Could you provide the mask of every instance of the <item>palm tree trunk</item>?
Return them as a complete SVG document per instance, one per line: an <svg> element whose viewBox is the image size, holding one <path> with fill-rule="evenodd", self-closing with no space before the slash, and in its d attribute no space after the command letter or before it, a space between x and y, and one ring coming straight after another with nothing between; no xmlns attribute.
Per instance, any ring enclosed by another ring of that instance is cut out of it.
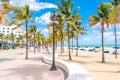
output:
<svg viewBox="0 0 120 80"><path fill-rule="evenodd" d="M24 59L28 59L28 22L26 18L26 58Z"/></svg>
<svg viewBox="0 0 120 80"><path fill-rule="evenodd" d="M70 34L69 29L69 23L68 25L68 50L69 56L69 60L73 60L72 59L70 51L70 39L69 32Z"/></svg>
<svg viewBox="0 0 120 80"><path fill-rule="evenodd" d="M38 41L38 52L40 52L40 41Z"/></svg>
<svg viewBox="0 0 120 80"><path fill-rule="evenodd" d="M63 53L64 51L64 40L63 42Z"/></svg>
<svg viewBox="0 0 120 80"><path fill-rule="evenodd" d="M41 41L40 43L40 52L41 50Z"/></svg>
<svg viewBox="0 0 120 80"><path fill-rule="evenodd" d="M115 40L115 58L117 58L117 40L116 29L116 25L114 23L114 28Z"/></svg>
<svg viewBox="0 0 120 80"><path fill-rule="evenodd" d="M102 63L106 62L105 61L104 54L104 24L102 24Z"/></svg>
<svg viewBox="0 0 120 80"><path fill-rule="evenodd" d="M14 39L13 37L13 50L15 48Z"/></svg>
<svg viewBox="0 0 120 80"><path fill-rule="evenodd" d="M72 53L73 51L73 35L72 37Z"/></svg>
<svg viewBox="0 0 120 80"><path fill-rule="evenodd" d="M76 56L78 56L78 34L77 36L76 45L77 49L76 52Z"/></svg>
<svg viewBox="0 0 120 80"><path fill-rule="evenodd" d="M61 40L61 55L63 51L62 50L63 49L62 42L62 36L63 38L62 33L62 28L61 31L61 39L60 37Z"/></svg>
<svg viewBox="0 0 120 80"><path fill-rule="evenodd" d="M35 32L34 35L34 53L36 53L35 46Z"/></svg>
<svg viewBox="0 0 120 80"><path fill-rule="evenodd" d="M42 42L42 49L44 49L43 43L43 39Z"/></svg>
<svg viewBox="0 0 120 80"><path fill-rule="evenodd" d="M21 40L21 47L23 47L23 40Z"/></svg>

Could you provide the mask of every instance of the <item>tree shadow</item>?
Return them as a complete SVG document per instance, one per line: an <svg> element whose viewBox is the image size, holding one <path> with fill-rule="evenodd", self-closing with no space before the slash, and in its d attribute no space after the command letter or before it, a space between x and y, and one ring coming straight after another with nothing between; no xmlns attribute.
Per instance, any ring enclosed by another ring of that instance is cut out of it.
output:
<svg viewBox="0 0 120 80"><path fill-rule="evenodd" d="M44 59L41 57L36 57L34 58L29 58L29 60L36 61L42 61Z"/></svg>
<svg viewBox="0 0 120 80"><path fill-rule="evenodd" d="M23 55L25 53L19 53L19 55ZM17 54L17 53L16 52L16 54Z"/></svg>
<svg viewBox="0 0 120 80"><path fill-rule="evenodd" d="M117 71L117 73L120 73L120 71Z"/></svg>
<svg viewBox="0 0 120 80"><path fill-rule="evenodd" d="M95 72L100 72L111 73L120 73L120 71L106 71L94 70L90 70L88 71Z"/></svg>
<svg viewBox="0 0 120 80"><path fill-rule="evenodd" d="M107 61L104 63L103 63L100 61L93 61L93 62L102 64L111 65L120 65L120 63L118 62L107 62Z"/></svg>
<svg viewBox="0 0 120 80"><path fill-rule="evenodd" d="M68 57L68 55L67 55L63 54L65 55L59 54L59 57Z"/></svg>
<svg viewBox="0 0 120 80"><path fill-rule="evenodd" d="M94 56L74 56L77 57L88 58L94 58Z"/></svg>
<svg viewBox="0 0 120 80"><path fill-rule="evenodd" d="M13 60L14 60L16 59L11 59L5 58L1 58L0 61L1 62Z"/></svg>

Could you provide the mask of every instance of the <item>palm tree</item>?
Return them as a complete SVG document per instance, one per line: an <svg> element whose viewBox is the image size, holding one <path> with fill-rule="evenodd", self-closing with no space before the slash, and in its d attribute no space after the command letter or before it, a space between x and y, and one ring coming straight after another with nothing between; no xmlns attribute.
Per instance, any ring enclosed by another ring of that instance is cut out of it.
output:
<svg viewBox="0 0 120 80"><path fill-rule="evenodd" d="M59 10L58 9L57 21L58 23L56 27L58 29L57 32L58 30L60 35L58 36L60 36L61 46L61 55L63 52L63 27L64 23L63 20L64 20L62 16L62 14L59 14Z"/></svg>
<svg viewBox="0 0 120 80"><path fill-rule="evenodd" d="M109 2L110 2L114 5L120 5L120 0L111 0L113 1L109 0Z"/></svg>
<svg viewBox="0 0 120 80"><path fill-rule="evenodd" d="M22 7L18 7L13 10L14 14L12 18L13 18L13 21L10 23L14 23L21 24L23 22L25 22L26 32L26 55L25 59L28 59L28 21L32 21L32 17L31 19L32 15L32 12L30 10L29 5L26 5Z"/></svg>
<svg viewBox="0 0 120 80"><path fill-rule="evenodd" d="M22 48L23 47L23 43L24 35L19 35L17 39L18 39L19 42L20 40L20 47Z"/></svg>
<svg viewBox="0 0 120 80"><path fill-rule="evenodd" d="M3 39L4 34L0 32L0 36L1 42Z"/></svg>
<svg viewBox="0 0 120 80"><path fill-rule="evenodd" d="M13 11L14 15L12 17L13 20L10 24L10 25L15 24L19 25L16 27L20 27L22 24L22 22L25 22L26 30L26 55L25 59L28 59L28 21L32 21L32 17L31 19L33 13L30 11L29 5L26 5L22 7L16 7L11 5L7 3L8 4L4 3L6 4L3 4L3 7L5 11L3 12L8 13L12 11Z"/></svg>
<svg viewBox="0 0 120 80"><path fill-rule="evenodd" d="M76 30L77 28L75 26L73 26L74 25L74 21L78 20L76 17L74 18L70 16L75 15L78 12L79 9L78 8L75 10L75 12L73 12L73 14L72 14L73 3L70 0L60 0L60 2L61 4L57 4L59 11L62 14L65 20L64 21L66 21L66 24L67 24L67 36L68 36L68 52L69 52L69 60L72 60L71 53L70 53L70 36L69 35L70 35L70 27L72 26L72 27L74 27ZM80 20L81 18L79 18ZM76 18L76 19L75 18Z"/></svg>
<svg viewBox="0 0 120 80"><path fill-rule="evenodd" d="M76 21L75 24L77 27L79 31L79 33L77 31L76 34L77 34L76 39L76 45L77 49L76 52L76 56L78 56L78 43L79 45L78 40L78 35L81 34L82 35L86 34L85 29L85 27L80 25L82 25L82 22L80 21Z"/></svg>
<svg viewBox="0 0 120 80"><path fill-rule="evenodd" d="M120 4L120 0L113 0L113 2L110 2L114 5L113 6L110 13L109 12L110 23L114 25L114 29L115 41L115 55L116 53L115 58L117 58L117 41L116 28L116 24L119 23L120 23L120 13L119 15L120 11L120 6L119 8Z"/></svg>
<svg viewBox="0 0 120 80"><path fill-rule="evenodd" d="M9 38L13 44L12 48L13 47L14 50L15 45L14 41L15 43L15 36L12 32L9 36Z"/></svg>
<svg viewBox="0 0 120 80"><path fill-rule="evenodd" d="M73 27L70 32L70 36L72 40L72 53L73 51L73 39L75 39L76 35L75 33L76 31Z"/></svg>
<svg viewBox="0 0 120 80"><path fill-rule="evenodd" d="M98 16L94 15L91 15L89 18L89 19L91 22L90 26L93 26L99 23L101 24L102 40L102 63L106 62L105 61L104 54L104 29L105 31L104 26L106 24L108 28L109 24L109 20L108 15L110 11L111 7L111 4L106 3L102 3L98 6L97 13L98 11Z"/></svg>
<svg viewBox="0 0 120 80"><path fill-rule="evenodd" d="M11 22L12 24L15 23L19 25L23 23L21 22L25 22L26 30L26 55L25 59L28 59L28 21L32 21L32 17L31 19L32 16L32 12L30 10L29 5L26 5L22 7L15 7L17 8L13 9L14 15L12 17L13 21Z"/></svg>
<svg viewBox="0 0 120 80"><path fill-rule="evenodd" d="M3 36L3 41L4 39L7 43L7 41L9 38L9 36Z"/></svg>
<svg viewBox="0 0 120 80"><path fill-rule="evenodd" d="M38 43L38 48L39 46L38 51L38 52L41 51L41 45L42 37L40 32L37 32L36 35L36 40Z"/></svg>
<svg viewBox="0 0 120 80"><path fill-rule="evenodd" d="M35 48L35 41L36 43L35 39L36 37L37 27L34 25L30 25L29 28L29 32L33 34L34 36L34 53L36 53Z"/></svg>

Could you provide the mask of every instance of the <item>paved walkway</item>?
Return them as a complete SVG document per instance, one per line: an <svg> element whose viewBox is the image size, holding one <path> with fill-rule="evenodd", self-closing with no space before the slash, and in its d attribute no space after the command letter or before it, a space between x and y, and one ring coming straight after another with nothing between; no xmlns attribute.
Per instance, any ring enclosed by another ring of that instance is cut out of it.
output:
<svg viewBox="0 0 120 80"><path fill-rule="evenodd" d="M0 60L0 80L64 80L64 76L62 70L61 71L58 67L58 70L54 71L50 71L49 69L51 68L51 65L46 64L42 62L42 55L46 53L45 50L42 50L40 54L40 52L38 52L35 54L34 54L32 49L30 49L29 52L29 59L27 60L24 59L25 55L20 55L13 58L13 56L11 60L7 60L2 62ZM18 49L16 54L18 54L22 52L23 50L25 53L25 49L21 50L19 50L18 52ZM15 51L11 52L14 53L14 52Z"/></svg>

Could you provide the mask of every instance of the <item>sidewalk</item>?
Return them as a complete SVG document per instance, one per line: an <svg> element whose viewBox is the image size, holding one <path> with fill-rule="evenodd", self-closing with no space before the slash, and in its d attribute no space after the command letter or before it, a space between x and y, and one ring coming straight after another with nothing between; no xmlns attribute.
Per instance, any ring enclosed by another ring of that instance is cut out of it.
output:
<svg viewBox="0 0 120 80"><path fill-rule="evenodd" d="M0 80L64 80L64 75L62 71L62 69L61 71L58 67L58 70L54 71L50 71L49 69L51 68L51 65L46 64L42 62L42 55L46 53L43 49L43 51L41 51L41 53L36 51L36 54L33 53L33 50L30 49L29 52L29 59L27 60L24 59L25 55L26 54L21 55L15 59L6 61L0 63Z"/></svg>

